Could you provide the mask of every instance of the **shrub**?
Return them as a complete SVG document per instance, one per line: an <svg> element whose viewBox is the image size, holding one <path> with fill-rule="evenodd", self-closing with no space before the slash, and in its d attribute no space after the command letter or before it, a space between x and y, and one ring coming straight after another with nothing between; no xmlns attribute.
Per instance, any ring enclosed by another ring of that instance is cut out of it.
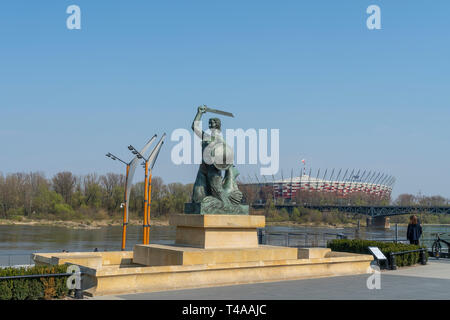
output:
<svg viewBox="0 0 450 320"><path fill-rule="evenodd" d="M68 276L62 276L60 277L50 277L0 280L0 300L30 300L45 299L62 298L68 294L68 289L66 283ZM0 269L0 277L25 275L44 274L49 274L66 273L67 265L58 265L56 266L37 266L29 268L6 268Z"/></svg>
<svg viewBox="0 0 450 320"><path fill-rule="evenodd" d="M13 215L15 216L12 216L8 219L19 222L23 221L23 218L25 217L21 216Z"/></svg>
<svg viewBox="0 0 450 320"><path fill-rule="evenodd" d="M57 296L56 291L54 278L43 278L42 280L44 287L44 292L43 290L44 298L44 299L49 300L53 297L56 296Z"/></svg>
<svg viewBox="0 0 450 320"><path fill-rule="evenodd" d="M276 209L274 210L272 210L267 213L267 217L266 220L272 222L278 222L282 221L282 219L278 213Z"/></svg>
<svg viewBox="0 0 450 320"><path fill-rule="evenodd" d="M289 219L289 214L287 210L285 209L287 208L282 208L279 212L279 216L281 219L281 221L288 221Z"/></svg>
<svg viewBox="0 0 450 320"><path fill-rule="evenodd" d="M6 214L6 217L17 221L17 217L25 215L24 214L24 208L12 208L8 210Z"/></svg>
<svg viewBox="0 0 450 320"><path fill-rule="evenodd" d="M10 300L12 297L12 281L6 280L2 280L4 281L0 281L0 300Z"/></svg>
<svg viewBox="0 0 450 320"><path fill-rule="evenodd" d="M377 241L353 239L336 239L328 242L327 247L335 251L347 252L365 254L371 254L368 248L369 246L378 247L383 254L390 260L390 253L413 250L416 250L420 248L426 248L425 246L401 244L402 243L389 243ZM419 263L420 259L420 255L419 252L413 252L400 255L396 255L395 258L396 265L399 267L413 265ZM428 253L426 253L426 259L428 259Z"/></svg>
<svg viewBox="0 0 450 320"><path fill-rule="evenodd" d="M311 210L310 214L309 215L310 221L314 223L315 224L319 224L322 220L322 213L319 211L315 210Z"/></svg>
<svg viewBox="0 0 450 320"><path fill-rule="evenodd" d="M290 218L293 221L300 221L300 212L298 208L296 207L294 207Z"/></svg>
<svg viewBox="0 0 450 320"><path fill-rule="evenodd" d="M68 204L62 203L56 203L54 207L54 213L58 216L62 218L70 218L74 211L73 210Z"/></svg>
<svg viewBox="0 0 450 320"><path fill-rule="evenodd" d="M106 210L102 209L98 209L100 210L95 210L92 215L94 219L99 220L105 220L109 218L109 216Z"/></svg>

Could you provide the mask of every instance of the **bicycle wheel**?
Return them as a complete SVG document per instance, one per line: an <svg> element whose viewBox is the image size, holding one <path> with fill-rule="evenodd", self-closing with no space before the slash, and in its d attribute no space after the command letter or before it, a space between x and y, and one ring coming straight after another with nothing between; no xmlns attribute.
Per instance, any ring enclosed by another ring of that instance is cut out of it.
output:
<svg viewBox="0 0 450 320"><path fill-rule="evenodd" d="M435 241L432 246L432 252L434 257L439 258L441 254L441 247L440 242L436 241Z"/></svg>

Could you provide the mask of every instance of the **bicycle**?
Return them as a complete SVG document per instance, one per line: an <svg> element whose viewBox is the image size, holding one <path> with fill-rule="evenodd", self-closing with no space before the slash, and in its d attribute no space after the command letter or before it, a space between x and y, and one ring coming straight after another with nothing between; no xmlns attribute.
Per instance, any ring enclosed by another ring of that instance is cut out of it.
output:
<svg viewBox="0 0 450 320"><path fill-rule="evenodd" d="M436 238L432 245L432 253L438 260L442 253L442 249L441 242L445 243L449 249L450 247L450 242L447 241L440 238L440 234L441 235L446 233L435 233L431 235L436 235Z"/></svg>

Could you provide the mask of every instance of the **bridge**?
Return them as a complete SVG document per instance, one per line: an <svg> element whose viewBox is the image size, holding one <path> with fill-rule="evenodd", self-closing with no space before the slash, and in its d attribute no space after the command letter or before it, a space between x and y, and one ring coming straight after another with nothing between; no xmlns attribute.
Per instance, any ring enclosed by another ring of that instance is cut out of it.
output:
<svg viewBox="0 0 450 320"><path fill-rule="evenodd" d="M450 206L367 206L345 205L312 205L306 204L301 207L322 211L336 211L348 213L365 215L372 220L372 225L377 226L383 226L388 227L389 223L386 217L400 215L420 213L439 214L450 214ZM286 204L282 205L275 205L276 209L281 209L285 208L290 213L292 212L293 208L301 206L294 204ZM253 204L252 207L256 209L263 209L265 205L263 204Z"/></svg>
<svg viewBox="0 0 450 320"><path fill-rule="evenodd" d="M383 216L383 217L399 215L419 213L440 214L450 214L450 206L441 206L437 207L429 206L351 206L329 205L307 205L306 208L313 209L321 211L331 211L336 210L342 212L352 213L357 214L367 215L371 217L378 217Z"/></svg>

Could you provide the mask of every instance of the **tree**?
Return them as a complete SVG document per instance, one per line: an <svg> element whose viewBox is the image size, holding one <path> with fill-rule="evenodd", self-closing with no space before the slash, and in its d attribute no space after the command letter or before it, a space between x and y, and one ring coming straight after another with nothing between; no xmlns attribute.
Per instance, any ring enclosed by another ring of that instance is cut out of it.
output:
<svg viewBox="0 0 450 320"><path fill-rule="evenodd" d="M71 172L64 171L66 172L60 172L55 175L52 180L53 188L57 193L61 194L64 200L67 204L70 204L71 200L73 194L76 181L75 177L73 176Z"/></svg>
<svg viewBox="0 0 450 320"><path fill-rule="evenodd" d="M112 213L120 209L120 203L124 202L125 182L125 176L121 174L109 173L100 177L100 184L103 190L102 203L102 207L107 209L108 213Z"/></svg>
<svg viewBox="0 0 450 320"><path fill-rule="evenodd" d="M152 194L151 192L152 200L151 198L152 204L152 212L156 215L162 215L167 208L168 206L167 201L163 199L166 195L167 191L167 187L163 182L162 178L158 177L153 177L152 180Z"/></svg>
<svg viewBox="0 0 450 320"><path fill-rule="evenodd" d="M400 194L397 198L394 203L399 206L412 206L416 204L417 204L417 199L414 195L410 194Z"/></svg>
<svg viewBox="0 0 450 320"><path fill-rule="evenodd" d="M191 185L184 185L180 183L171 183L167 185L168 193L170 200L170 212L176 213L180 213L184 211L184 204L189 201L192 191Z"/></svg>
<svg viewBox="0 0 450 320"><path fill-rule="evenodd" d="M99 208L101 204L102 189L99 183L99 179L97 175L95 173L93 174L89 174L84 177L83 183L84 187L85 203L88 206L95 208Z"/></svg>
<svg viewBox="0 0 450 320"><path fill-rule="evenodd" d="M445 206L448 204L448 200L441 196L437 195L434 196L424 197L419 198L418 201L419 205L426 206Z"/></svg>

